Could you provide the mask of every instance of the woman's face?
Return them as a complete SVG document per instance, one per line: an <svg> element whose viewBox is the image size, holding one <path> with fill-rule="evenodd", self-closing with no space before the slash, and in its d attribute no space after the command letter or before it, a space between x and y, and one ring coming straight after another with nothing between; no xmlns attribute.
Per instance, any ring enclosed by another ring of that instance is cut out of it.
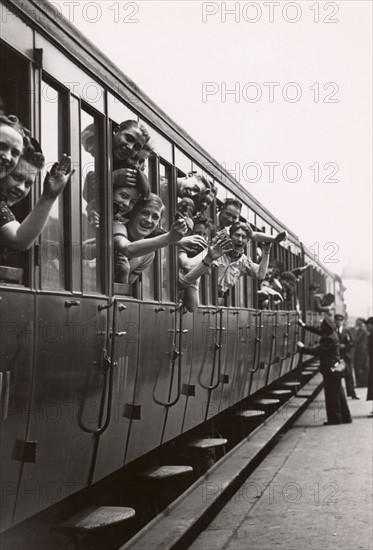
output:
<svg viewBox="0 0 373 550"><path fill-rule="evenodd" d="M35 181L39 170L37 168L21 158L13 171L0 181L0 188L2 192L6 197L8 206L11 206L26 197Z"/></svg>
<svg viewBox="0 0 373 550"><path fill-rule="evenodd" d="M155 204L149 204L136 214L136 215L128 224L128 228L131 235L134 240L142 239L151 234L156 228L161 220L161 216L162 212L160 207Z"/></svg>
<svg viewBox="0 0 373 550"><path fill-rule="evenodd" d="M9 174L10 174L17 164L23 149L23 137L13 128L5 124L0 124L0 178L3 178Z"/></svg>
<svg viewBox="0 0 373 550"><path fill-rule="evenodd" d="M204 184L197 178L193 175L182 178L177 178L177 194L179 198L192 198L202 194L205 188Z"/></svg>
<svg viewBox="0 0 373 550"><path fill-rule="evenodd" d="M140 194L136 187L115 187L113 190L113 202L117 203L119 207L120 213L129 213L133 208L140 196Z"/></svg>
<svg viewBox="0 0 373 550"><path fill-rule="evenodd" d="M113 156L115 160L124 162L128 159L136 155L144 146L146 142L146 139L140 129L134 126L128 129L124 130L120 130L115 133L113 137Z"/></svg>
<svg viewBox="0 0 373 550"><path fill-rule="evenodd" d="M238 229L233 233L230 235L233 247L233 250L238 253L242 253L248 242L248 237L246 232L242 229Z"/></svg>

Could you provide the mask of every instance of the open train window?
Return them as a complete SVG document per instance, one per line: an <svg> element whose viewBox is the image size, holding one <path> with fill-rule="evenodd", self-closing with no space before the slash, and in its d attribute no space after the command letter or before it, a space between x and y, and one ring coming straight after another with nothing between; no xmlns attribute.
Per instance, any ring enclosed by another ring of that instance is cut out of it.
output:
<svg viewBox="0 0 373 550"><path fill-rule="evenodd" d="M81 108L81 161L80 165L81 173L81 181L83 186L81 203L83 254L82 274L83 278L83 290L90 292L101 292L102 255L100 234L103 224L99 214L103 212L102 204L102 177L100 157L101 145L101 120L87 109Z"/></svg>
<svg viewBox="0 0 373 550"><path fill-rule="evenodd" d="M174 160L175 165L181 173L185 176L188 172L192 171L192 162L190 158L188 157L183 153L176 147L174 149L175 162ZM180 178L179 174L178 175Z"/></svg>
<svg viewBox="0 0 373 550"><path fill-rule="evenodd" d="M54 163L60 159L63 153L67 152L66 143L67 128L65 127L66 121L68 94L48 79L43 79L41 85L41 141L46 163L42 173L43 181L47 171L51 169ZM66 289L65 270L65 232L64 205L64 197L62 193L55 202L51 210L47 224L41 236L41 284L44 289Z"/></svg>
<svg viewBox="0 0 373 550"><path fill-rule="evenodd" d="M163 160L159 163L159 194L162 201L166 208L164 217L162 221L162 230L169 231L173 221L173 209L172 207L175 200L173 191L176 184L177 183L172 181L172 167ZM158 251L161 274L161 297L162 301L172 301L174 298L174 286L172 283L176 277L174 266L175 262L173 252L171 247L167 246Z"/></svg>
<svg viewBox="0 0 373 550"><path fill-rule="evenodd" d="M0 41L0 61L1 73L0 96L0 115L16 115L27 128L31 128L31 115L30 72L30 62L14 52L14 50ZM27 252L7 247L0 250L0 282L23 285L29 285L29 275L28 271L29 263L29 253ZM26 198L12 206L11 210L19 222L22 222L31 210L31 193Z"/></svg>

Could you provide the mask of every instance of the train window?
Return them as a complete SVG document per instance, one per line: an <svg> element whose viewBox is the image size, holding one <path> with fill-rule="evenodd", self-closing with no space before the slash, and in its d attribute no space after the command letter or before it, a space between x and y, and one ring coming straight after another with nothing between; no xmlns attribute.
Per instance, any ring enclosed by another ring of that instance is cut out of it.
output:
<svg viewBox="0 0 373 550"><path fill-rule="evenodd" d="M43 71L47 71L49 75L65 85L76 96L86 103L90 105L97 111L104 114L105 110L105 97L104 88L90 75L79 68L78 64L71 61L60 47L52 45L51 40L35 31L35 48L43 50Z"/></svg>
<svg viewBox="0 0 373 550"><path fill-rule="evenodd" d="M270 226L267 222L263 221L260 228L261 231L265 232L266 235L270 235L271 234L271 230Z"/></svg>
<svg viewBox="0 0 373 550"><path fill-rule="evenodd" d="M81 211L82 229L83 253L82 273L83 279L83 290L90 292L99 292L101 288L101 269L100 260L102 256L100 248L100 228L103 224L99 217L101 211L100 168L99 159L100 149L99 120L82 108L81 113L81 164L80 162L82 189Z"/></svg>
<svg viewBox="0 0 373 550"><path fill-rule="evenodd" d="M248 214L247 221L251 224L255 225L255 221L256 216L254 211L250 208L248 208Z"/></svg>
<svg viewBox="0 0 373 550"><path fill-rule="evenodd" d="M41 279L42 287L46 289L60 289L65 288L65 274L64 269L65 265L64 250L64 202L63 195L60 195L52 207L47 224L41 236ZM46 165L42 175L43 179L46 173L61 156L64 147L63 136L63 129L66 101L66 95L43 79L41 93L41 139L43 151L46 161Z"/></svg>
<svg viewBox="0 0 373 550"><path fill-rule="evenodd" d="M246 293L246 284L247 278L246 276L242 276L238 281L235 286L234 288L233 299L233 303L234 307L246 307L247 300Z"/></svg>
<svg viewBox="0 0 373 550"><path fill-rule="evenodd" d="M0 92L0 98L3 110L6 115L14 114L30 129L30 109L29 105L30 99L29 70L29 62L17 54L10 48L1 43L0 48L1 81Z"/></svg>
<svg viewBox="0 0 373 550"><path fill-rule="evenodd" d="M147 128L151 138L150 143L157 154L171 164L172 164L173 160L173 147L171 142L169 141L146 122L142 120L139 121Z"/></svg>
<svg viewBox="0 0 373 550"><path fill-rule="evenodd" d="M30 104L29 62L17 54L10 48L0 42L0 63L1 69L0 104L1 114L9 115L11 114L16 115L29 129L31 121ZM5 282L24 285L29 284L28 277L26 272L28 267L28 253L9 248L1 249L0 263L1 265L0 276L0 280ZM32 192L26 198L12 206L11 209L17 220L21 223L31 210L31 198Z"/></svg>
<svg viewBox="0 0 373 550"><path fill-rule="evenodd" d="M117 98L108 92L107 95L108 111L108 115L110 119L114 121L118 124L127 120L138 120L138 116L123 103Z"/></svg>
<svg viewBox="0 0 373 550"><path fill-rule="evenodd" d="M185 174L186 174L191 171L192 171L192 162L190 158L188 157L183 153L176 147L174 149L175 157L175 161L174 163L177 168Z"/></svg>
<svg viewBox="0 0 373 550"><path fill-rule="evenodd" d="M219 201L224 202L227 197L227 193L225 187L218 183L217 186L217 197Z"/></svg>
<svg viewBox="0 0 373 550"><path fill-rule="evenodd" d="M165 215L162 224L162 228L167 231L169 230L172 223L172 210L173 194L170 190L172 182L171 177L171 167L162 162L159 165L160 197L166 208ZM172 286L169 282L174 280L173 274L173 261L171 247L164 247L159 252L159 256L162 274L161 279L162 286L161 291L161 297L162 301L171 301L172 297Z"/></svg>
<svg viewBox="0 0 373 550"><path fill-rule="evenodd" d="M241 217L246 221L248 221L248 208L244 203L242 206L241 213Z"/></svg>

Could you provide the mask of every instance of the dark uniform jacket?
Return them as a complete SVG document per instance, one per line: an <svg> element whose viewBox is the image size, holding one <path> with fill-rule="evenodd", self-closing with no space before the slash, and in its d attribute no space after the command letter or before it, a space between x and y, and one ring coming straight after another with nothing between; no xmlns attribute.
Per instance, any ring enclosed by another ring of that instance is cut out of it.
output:
<svg viewBox="0 0 373 550"><path fill-rule="evenodd" d="M319 345L315 347L306 347L302 348L302 353L306 354L319 356L320 360L320 372L324 375L330 372L336 363L340 361L339 340L335 331L328 335L324 335L322 330L318 327L307 325L304 328L313 333L320 335Z"/></svg>

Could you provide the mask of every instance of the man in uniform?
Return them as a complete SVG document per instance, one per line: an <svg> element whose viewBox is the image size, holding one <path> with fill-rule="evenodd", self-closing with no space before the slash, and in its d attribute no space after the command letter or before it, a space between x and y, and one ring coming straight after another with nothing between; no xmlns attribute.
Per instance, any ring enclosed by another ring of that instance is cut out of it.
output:
<svg viewBox="0 0 373 550"><path fill-rule="evenodd" d="M345 361L346 367L345 376L345 380L347 396L353 399L359 399L355 392L355 388L353 376L352 355L352 351L354 347L355 343L351 333L349 329L343 326L344 322L344 316L341 314L336 314L334 318L337 329L338 338L339 338L341 358Z"/></svg>

